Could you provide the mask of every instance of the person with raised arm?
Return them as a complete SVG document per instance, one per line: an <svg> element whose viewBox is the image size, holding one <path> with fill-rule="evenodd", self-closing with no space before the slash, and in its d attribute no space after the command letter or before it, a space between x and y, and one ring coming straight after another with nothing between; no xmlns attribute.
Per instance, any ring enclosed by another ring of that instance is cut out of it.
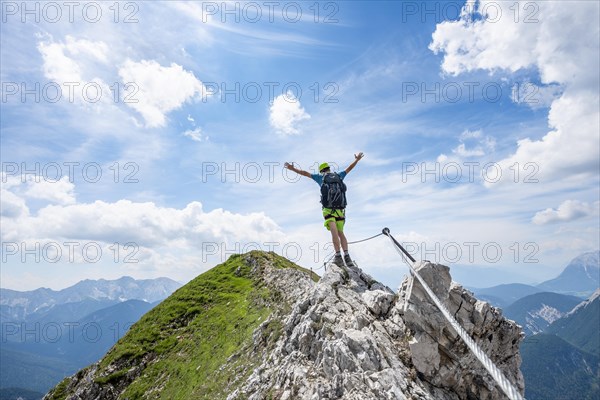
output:
<svg viewBox="0 0 600 400"><path fill-rule="evenodd" d="M293 163L285 162L284 167L301 175L312 179L321 187L321 200L323 216L325 220L323 225L331 232L335 255L333 261L338 266L343 267L344 263L348 266L355 266L349 254L348 247L348 242L343 230L345 223L345 209L347 205L346 194L346 186L343 181L346 176L357 164L365 155L361 152L354 155L355 159L346 169L338 173L332 171L327 161L319 165L319 174L315 174L296 168ZM341 251L345 252L342 258Z"/></svg>

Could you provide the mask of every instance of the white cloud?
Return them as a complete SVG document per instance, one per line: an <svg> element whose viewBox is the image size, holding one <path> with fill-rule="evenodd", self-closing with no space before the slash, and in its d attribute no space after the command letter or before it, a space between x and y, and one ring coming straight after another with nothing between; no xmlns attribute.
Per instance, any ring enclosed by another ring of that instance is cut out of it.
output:
<svg viewBox="0 0 600 400"><path fill-rule="evenodd" d="M110 102L113 96L110 87L97 75L101 73L99 66L106 66L109 62L109 47L104 41L92 41L84 39L77 39L72 36L66 35L64 42L55 41L51 38L38 42L37 48L42 56L44 76L61 87L61 91L55 94L55 89L50 88L48 92L42 91L53 99L67 101L71 103L93 107Z"/></svg>
<svg viewBox="0 0 600 400"><path fill-rule="evenodd" d="M77 39L71 36L67 35L64 42L42 41L38 43L38 51L42 54L44 75L48 78L58 83L62 84L66 82L76 82L82 84L83 79L91 79L95 77L87 77L83 76L86 64L103 63L108 63L108 46L103 41L91 41L83 39Z"/></svg>
<svg viewBox="0 0 600 400"><path fill-rule="evenodd" d="M560 85L548 85L542 86L529 82L520 82L513 85L511 89L511 100L518 104L525 104L533 109L546 108L551 106L553 101L559 97L563 89Z"/></svg>
<svg viewBox="0 0 600 400"><path fill-rule="evenodd" d="M119 75L124 83L135 83L127 93L132 101L128 101L127 105L139 112L143 117L148 127L160 127L165 125L167 113L181 107L185 102L193 99L199 95L203 96L207 95L204 85L195 77L193 73L185 70L180 65L173 63L168 67L162 66L153 60L144 60L137 62L127 59L119 69Z"/></svg>
<svg viewBox="0 0 600 400"><path fill-rule="evenodd" d="M484 135L481 130L464 130L458 138L460 143L456 147L451 150L454 156L451 158L444 154L440 154L437 158L437 162L458 161L464 158L481 157L493 152L495 150L496 142L493 137Z"/></svg>
<svg viewBox="0 0 600 400"><path fill-rule="evenodd" d="M188 137L192 140L197 142L201 142L203 140L202 138L202 134L201 127L200 129L199 127L192 130L187 130L182 134L183 136Z"/></svg>
<svg viewBox="0 0 600 400"><path fill-rule="evenodd" d="M589 216L598 215L598 211L600 207L600 202L596 202L592 204L575 200L565 200L556 210L551 208L536 213L532 220L536 225L541 225L558 222L566 222L582 218Z"/></svg>
<svg viewBox="0 0 600 400"><path fill-rule="evenodd" d="M12 176L2 173L2 193L1 204L3 208L3 214L14 217L23 214L29 213L25 200L26 198L44 200L57 204L65 205L74 204L76 200L74 189L74 184L70 181L68 176L63 176L57 180L51 179L40 175L28 176L26 180L22 177Z"/></svg>
<svg viewBox="0 0 600 400"><path fill-rule="evenodd" d="M54 181L43 179L37 179L39 180L32 179L28 181L28 187L24 194L26 196L32 198L47 200L53 203L66 205L75 203L74 184L70 182L68 176L63 176L60 180Z"/></svg>
<svg viewBox="0 0 600 400"><path fill-rule="evenodd" d="M18 286L30 289L51 283L62 287L65 279L75 281L93 276L102 277L119 277L125 273L142 277L166 275L186 281L211 266L226 260L229 255L279 243L280 249L286 238L277 224L262 212L234 213L220 208L205 212L200 202L193 201L181 208L161 206L151 202L140 202L121 200L115 202L97 201L86 203L48 205L34 212L29 211L24 193L29 185L8 177L0 189L1 230L0 239L6 247L8 264L1 271L10 287L19 281ZM21 280L33 271L39 277L45 276L46 282ZM64 271L56 274L49 273L48 263L53 271ZM72 267L76 265L85 265L86 269Z"/></svg>
<svg viewBox="0 0 600 400"><path fill-rule="evenodd" d="M460 157L474 157L483 156L485 153L480 146L472 149L467 149L465 143L462 143L452 150L452 152Z"/></svg>
<svg viewBox="0 0 600 400"><path fill-rule="evenodd" d="M548 120L551 131L538 141L527 138L518 141L515 153L499 163L504 170L515 164L535 163L539 166L541 178L553 179L581 174L597 175L600 148L599 123L600 117L598 92L599 78L597 73L599 52L597 43L599 6L598 2L512 2L478 1L469 5L469 9L477 11L488 10L488 18L473 18L466 10L459 21L446 21L437 25L430 48L434 53L444 53L442 68L445 73L454 75L479 69L492 71L503 70L511 72L532 67L538 70L542 84L553 86L557 85L564 89L551 103ZM521 11L515 23L515 8ZM549 89L545 89L543 98L547 97Z"/></svg>
<svg viewBox="0 0 600 400"><path fill-rule="evenodd" d="M310 119L310 115L302 108L299 100L289 91L287 93L277 96L272 103L270 107L270 124L278 133L286 135L295 135L300 133L299 129L295 126L302 120Z"/></svg>
<svg viewBox="0 0 600 400"><path fill-rule="evenodd" d="M0 190L0 216L8 218L17 218L23 215L29 215L29 210L24 199L9 191L3 186Z"/></svg>
<svg viewBox="0 0 600 400"><path fill-rule="evenodd" d="M148 249L175 248L192 252L201 251L202 242L232 243L247 241L269 241L281 237L281 231L277 224L263 213L237 214L221 209L205 212L200 202L191 202L181 209L159 206L152 202L135 202L128 200L121 200L114 202L96 201L92 203L79 203L65 204L71 198L58 196L59 189L47 190L49 186L38 183L34 193L37 197L53 195L63 201L63 204L48 205L40 209L34 214L30 214L23 196L17 193L18 187L2 188L2 240L11 241L28 241L52 239L58 242L65 240L95 241L107 243L122 243L133 242L140 246ZM72 189L72 184L62 186Z"/></svg>

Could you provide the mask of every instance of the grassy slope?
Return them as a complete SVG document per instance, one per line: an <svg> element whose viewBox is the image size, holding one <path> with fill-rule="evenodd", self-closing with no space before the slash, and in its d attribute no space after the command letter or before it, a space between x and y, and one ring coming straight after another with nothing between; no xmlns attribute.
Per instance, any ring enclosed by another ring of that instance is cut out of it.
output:
<svg viewBox="0 0 600 400"><path fill-rule="evenodd" d="M251 343L253 331L280 305L280 295L265 286L261 280L251 274L252 267L244 261L250 257L260 264L268 263L277 268L293 268L309 273L308 271L275 254L254 251L246 255L231 256L228 261L202 274L180 289L140 319L118 343L102 359L95 379L100 385L128 386L120 398L135 399L145 398L168 399L222 399L251 373L253 364L259 361L248 359L250 352L239 351ZM153 359L132 383L126 375L132 365L139 365L140 361L149 358ZM265 331L273 339L278 336L281 326L275 320ZM53 399L64 399L68 393L64 382L57 386ZM240 357L228 363L227 368L221 368L235 353L241 353Z"/></svg>

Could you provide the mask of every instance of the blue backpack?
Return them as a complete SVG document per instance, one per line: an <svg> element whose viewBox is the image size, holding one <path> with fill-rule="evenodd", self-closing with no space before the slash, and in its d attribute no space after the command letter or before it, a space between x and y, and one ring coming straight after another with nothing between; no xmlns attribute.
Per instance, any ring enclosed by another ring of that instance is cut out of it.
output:
<svg viewBox="0 0 600 400"><path fill-rule="evenodd" d="M325 208L334 209L343 209L347 206L346 194L346 186L338 174L334 172L329 172L324 175L321 187L321 203Z"/></svg>

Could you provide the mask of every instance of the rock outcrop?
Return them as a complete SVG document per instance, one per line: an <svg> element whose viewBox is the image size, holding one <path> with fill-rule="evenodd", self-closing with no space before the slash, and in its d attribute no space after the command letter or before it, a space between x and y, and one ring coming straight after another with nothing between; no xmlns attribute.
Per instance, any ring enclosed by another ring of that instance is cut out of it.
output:
<svg viewBox="0 0 600 400"><path fill-rule="evenodd" d="M288 261L274 255L252 253L242 256L229 266L229 277L244 277L253 283L254 291L238 303L257 311L261 301L270 310L265 319L259 317L252 334L237 347L210 376L224 383L217 388L194 380L188 391L173 384L186 385L179 371L175 376L158 368L163 359L173 360L192 351L181 344L168 351L149 350L124 363L123 358L115 358L120 349L112 350L113 355L66 380L48 395L46 399L101 399L93 394L110 393L109 399L133 398L129 393L139 393L139 387L148 387L143 398L169 398L169 393L189 393L184 398L274 400L305 400L332 399L357 400L412 399L451 400L494 400L507 398L480 363L474 357L427 296L420 284L411 277L405 278L397 294L357 268L341 268L331 264L321 279L315 282L313 275L300 268L281 267ZM451 280L448 267L426 262L419 265L419 272L454 316L521 392L524 386L520 368L519 344L522 335L518 326L502 317L500 310L478 300L469 292ZM181 343L189 333L182 324L192 327L204 315L200 313L177 326L177 338ZM130 348L136 349L135 341L125 341ZM143 326L134 326L134 333L142 330ZM211 347L217 351L220 345L211 343ZM137 391L127 390L131 384Z"/></svg>
<svg viewBox="0 0 600 400"><path fill-rule="evenodd" d="M477 399L482 400L504 398L492 378L478 361L458 335L450 326L426 293L419 281L411 277L403 282L399 290L400 298L397 304L403 315L403 320L413 336L409 343L412 363L425 380L435 386L450 389L462 399ZM519 345L523 336L520 327L512 321L503 318L500 310L474 298L473 294L451 280L448 267L439 264L423 263L418 267L418 272L458 322L503 372L508 379L523 393L524 389L524 380L520 370L521 359L519 352Z"/></svg>
<svg viewBox="0 0 600 400"><path fill-rule="evenodd" d="M247 398L253 400L269 398L286 399L345 399L349 400L414 399L472 399L489 400L506 398L483 367L469 351L430 300L419 283L407 277L397 295L356 268L341 269L333 264L316 286L296 303L292 311L284 320L284 332L272 351L261 353L262 363L242 386L228 396L228 400ZM419 271L435 292L463 326L523 393L524 383L520 369L519 343L521 339L520 328L514 323L503 318L500 311L474 298L472 294L451 280L448 267L424 262L419 267Z"/></svg>

